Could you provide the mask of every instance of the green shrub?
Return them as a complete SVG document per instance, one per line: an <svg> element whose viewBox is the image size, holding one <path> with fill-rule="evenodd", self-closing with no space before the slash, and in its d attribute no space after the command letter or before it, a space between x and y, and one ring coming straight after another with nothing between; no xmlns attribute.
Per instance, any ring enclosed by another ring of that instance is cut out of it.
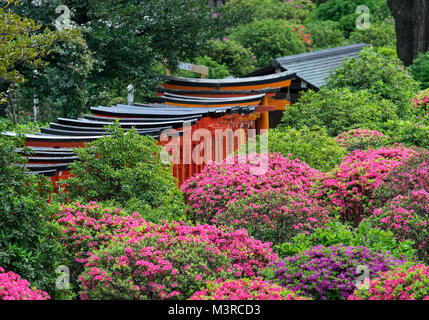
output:
<svg viewBox="0 0 429 320"><path fill-rule="evenodd" d="M404 144L408 146L416 146L424 148L429 148L429 126L419 124L409 120L390 120L382 126L382 130L385 134L390 137L390 143L399 143Z"/></svg>
<svg viewBox="0 0 429 320"><path fill-rule="evenodd" d="M350 38L349 37L351 43L364 43L369 44L376 47L385 47L396 48L396 34L395 27L394 23L380 22L371 23L369 29L357 29L351 33Z"/></svg>
<svg viewBox="0 0 429 320"><path fill-rule="evenodd" d="M371 19L376 21L383 20L391 15L390 11L385 0L328 0L317 7L313 12L311 16L312 19L323 20L339 21L343 18L355 14L356 9L359 5L363 5L367 6L370 10L371 15ZM354 22L356 19L354 17Z"/></svg>
<svg viewBox="0 0 429 320"><path fill-rule="evenodd" d="M333 89L342 88L347 87L354 91L366 89L371 93L376 94L380 94L382 98L390 100L398 106L398 116L404 116L410 108L410 101L419 89L418 84L412 77L399 59L393 57L380 55L373 49L368 48L361 51L360 60L352 59L348 60L329 77L327 81L327 87Z"/></svg>
<svg viewBox="0 0 429 320"><path fill-rule="evenodd" d="M341 46L346 44L346 40L338 26L338 23L331 21L317 21L311 23L305 24L307 31L311 34L312 46L313 51L330 48Z"/></svg>
<svg viewBox="0 0 429 320"><path fill-rule="evenodd" d="M421 89L425 89L429 88L429 51L425 52L427 53L420 53L418 57L414 60L412 65L410 66L410 70L415 80L419 81Z"/></svg>
<svg viewBox="0 0 429 320"><path fill-rule="evenodd" d="M231 31L231 36L245 47L250 49L256 56L258 60L258 65L263 66L269 65L274 58L297 54L306 52L306 48L299 35L293 30L293 26L284 20L278 19L264 19L260 20L256 20L246 25L239 26Z"/></svg>
<svg viewBox="0 0 429 320"><path fill-rule="evenodd" d="M341 162L347 152L333 138L328 135L326 129L317 127L311 129L305 126L301 128L297 129L290 127L281 127L269 131L268 136L268 151L278 153L286 157L291 156L305 162L311 167L320 171L329 171ZM239 150L239 153L244 151L244 147L248 153L248 150L260 150L260 136L256 141L256 147L254 141L250 142Z"/></svg>
<svg viewBox="0 0 429 320"><path fill-rule="evenodd" d="M227 66L227 67L232 76L238 77L242 76L251 72L256 68L256 57L250 50L245 48L240 44L236 41L224 38L221 42L221 40L212 41L209 50L207 54L215 61L220 64Z"/></svg>
<svg viewBox="0 0 429 320"><path fill-rule="evenodd" d="M81 296L82 300L145 300L178 299L183 300L189 298L194 292L203 288L206 281L221 278L234 278L234 274L228 274L226 269L232 267L232 262L225 253L216 253L214 246L206 243L180 241L176 238L167 242L162 241L160 234L152 237L145 237L136 242L112 242L104 248L94 252L94 256L98 259L90 258L91 265L86 268L80 279L84 289ZM126 256L126 262L121 261Z"/></svg>
<svg viewBox="0 0 429 320"><path fill-rule="evenodd" d="M0 266L7 270L18 274L38 288L48 292L52 296L56 296L55 283L55 267L62 264L61 257L61 247L51 239L55 231L46 224L45 216L49 215L48 198L50 190L50 185L44 177L39 178L28 174L22 167L14 164L24 165L25 160L15 152L16 148L22 146L23 139L8 137L0 135L0 261ZM0 132L4 131L0 123Z"/></svg>
<svg viewBox="0 0 429 320"><path fill-rule="evenodd" d="M292 238L290 242L284 243L273 247L281 257L285 257L297 255L313 246L317 246L322 245L326 247L342 244L346 246L363 246L375 251L382 253L389 253L393 256L400 259L404 257L409 261L415 260L416 252L412 247L413 243L410 241L401 242L395 238L391 231L384 231L379 229L375 229L370 223L361 223L357 228L353 228L336 220L327 224L325 228L319 228L309 235L302 233Z"/></svg>
<svg viewBox="0 0 429 320"><path fill-rule="evenodd" d="M71 173L75 176L67 180L68 193L64 194L70 199L83 202L94 201L104 202L109 201L111 205L119 205L128 210L132 208L148 209L153 220L178 218L183 212L184 204L182 196L171 174L171 167L160 160L161 147L156 145L152 137L139 135L134 129L126 132L116 123L112 128L112 135L103 137L90 144L85 148L79 148L75 150L80 160L70 165ZM146 217L144 210L137 210Z"/></svg>
<svg viewBox="0 0 429 320"><path fill-rule="evenodd" d="M306 0L283 1L281 0L232 0L226 3L226 8L228 12L237 14L251 8L253 9L247 18L250 20L260 20L269 17L273 19L281 19L290 21L292 20L301 24L306 19L315 6L312 1Z"/></svg>
<svg viewBox="0 0 429 320"><path fill-rule="evenodd" d="M319 92L309 91L303 94L298 102L292 105L285 110L283 115L282 122L282 126L291 126L297 128L301 128L305 126L313 127L314 126L325 127L329 135L336 136L342 132L352 129L362 128L378 130L382 124L388 120L397 118L396 113L397 107L389 101L382 99L377 94L372 94L367 90L352 91L348 88L330 89L323 88Z"/></svg>

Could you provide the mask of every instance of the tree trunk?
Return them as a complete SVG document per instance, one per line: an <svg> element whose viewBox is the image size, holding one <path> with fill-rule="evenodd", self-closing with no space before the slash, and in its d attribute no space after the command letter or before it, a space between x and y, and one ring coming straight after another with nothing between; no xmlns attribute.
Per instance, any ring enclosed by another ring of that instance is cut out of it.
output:
<svg viewBox="0 0 429 320"><path fill-rule="evenodd" d="M407 66L411 65L413 61L417 57L419 53L425 53L429 47L429 0L387 0L387 3L396 21L397 52L399 57L403 62Z"/></svg>

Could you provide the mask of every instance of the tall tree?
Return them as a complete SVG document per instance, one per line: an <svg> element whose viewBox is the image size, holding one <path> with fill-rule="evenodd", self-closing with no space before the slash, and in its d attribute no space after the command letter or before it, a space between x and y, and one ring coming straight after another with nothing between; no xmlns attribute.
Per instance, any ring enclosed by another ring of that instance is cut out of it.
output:
<svg viewBox="0 0 429 320"><path fill-rule="evenodd" d="M406 66L409 66L418 55L418 53L425 52L429 49L429 0L387 0L388 5L395 19L396 23L397 49L398 57L403 61Z"/></svg>

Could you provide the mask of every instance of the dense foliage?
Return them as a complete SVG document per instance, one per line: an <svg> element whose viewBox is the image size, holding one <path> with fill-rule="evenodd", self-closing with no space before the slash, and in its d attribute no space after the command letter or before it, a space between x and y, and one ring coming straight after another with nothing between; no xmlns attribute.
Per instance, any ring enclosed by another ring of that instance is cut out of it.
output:
<svg viewBox="0 0 429 320"><path fill-rule="evenodd" d="M134 129L127 131L116 125L111 128L111 135L98 139L85 148L75 149L80 160L70 165L71 173L75 176L67 180L67 197L74 200L81 199L85 201L95 200L100 201L113 201L131 209L147 212L147 217L155 221L165 218L173 218L182 213L183 205L182 197L172 176L170 165L163 163L160 158L161 147L156 145L152 137L145 135L139 135Z"/></svg>
<svg viewBox="0 0 429 320"><path fill-rule="evenodd" d="M425 53L420 53L418 57L414 60L412 65L410 66L410 70L415 79L420 82L421 89L428 89L429 87L429 51Z"/></svg>
<svg viewBox="0 0 429 320"><path fill-rule="evenodd" d="M368 29L358 29L352 32L350 35L349 41L352 43L365 43L371 45L375 47L385 47L396 48L396 39L395 26L393 22L375 22L377 23L372 23Z"/></svg>
<svg viewBox="0 0 429 320"><path fill-rule="evenodd" d="M330 48L341 46L346 44L346 40L339 28L338 23L331 21L319 21L305 24L307 31L311 34L312 46L312 51L315 51Z"/></svg>
<svg viewBox="0 0 429 320"><path fill-rule="evenodd" d="M299 129L288 127L269 131L268 142L268 147L269 151L281 154L286 157L289 156L299 159L303 161L313 168L322 171L328 171L332 169L342 161L346 154L345 150L341 148L334 138L329 137L326 129L317 127L310 129L305 126Z"/></svg>
<svg viewBox="0 0 429 320"><path fill-rule="evenodd" d="M327 87L334 89L346 87L354 91L366 89L371 93L378 94L383 98L391 101L398 106L398 114L403 115L407 114L411 101L418 90L418 83L415 81L399 59L391 56L385 56L378 54L374 49L364 49L360 54L359 60L354 59L350 59L342 64L342 67L338 68L327 80Z"/></svg>
<svg viewBox="0 0 429 320"><path fill-rule="evenodd" d="M416 252L412 247L413 242L409 240L400 241L396 239L391 231L378 228L367 222L363 222L356 228L342 223L334 219L323 228L319 228L315 230L310 234L302 233L294 237L288 242L275 246L275 250L283 257L293 256L311 248L310 247L322 245L328 247L333 245L358 246L362 245L375 252L390 254L396 258L401 259L406 258L407 261L413 261L416 257Z"/></svg>
<svg viewBox="0 0 429 320"><path fill-rule="evenodd" d="M345 131L352 129L362 128L369 129L377 129L389 119L396 119L397 106L387 100L381 99L377 94L372 94L367 90L363 90L353 91L348 88L344 88L328 89L324 88L317 92L311 90L303 93L299 101L286 109L283 116L281 125L299 128L306 126L310 127L317 126L326 128L328 133L332 136L336 136Z"/></svg>
<svg viewBox="0 0 429 320"><path fill-rule="evenodd" d="M285 56L302 53L306 51L306 47L302 41L301 36L295 31L293 26L285 20L279 19L267 19L257 20L245 25L241 25L231 31L231 37L237 41L245 47L250 49L257 57L259 66L266 66L270 64L273 59Z"/></svg>
<svg viewBox="0 0 429 320"><path fill-rule="evenodd" d="M45 218L49 211L47 203L48 195L50 191L47 182L32 175L28 175L22 167L25 162L23 158L15 152L16 148L22 146L22 139L0 135L0 260L0 265L5 269L15 272L39 288L52 293L54 292L55 264L60 264L60 255L59 248L52 238L55 233L53 229L47 226ZM4 128L0 127L0 133Z"/></svg>
<svg viewBox="0 0 429 320"><path fill-rule="evenodd" d="M257 61L256 57L250 50L245 48L237 42L230 39L224 38L221 40L212 41L208 50L208 55L214 60L220 64L227 66L228 70L233 76L238 77L242 76L251 72L255 69Z"/></svg>

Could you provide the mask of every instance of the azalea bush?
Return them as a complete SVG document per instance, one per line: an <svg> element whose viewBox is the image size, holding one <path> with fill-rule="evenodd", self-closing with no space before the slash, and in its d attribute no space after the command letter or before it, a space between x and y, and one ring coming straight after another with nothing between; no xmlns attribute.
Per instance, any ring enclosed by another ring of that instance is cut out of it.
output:
<svg viewBox="0 0 429 320"><path fill-rule="evenodd" d="M417 146L425 148L429 148L429 126L415 121L416 120L389 120L382 126L382 130L385 135L389 136L392 143L399 143L404 144L410 146Z"/></svg>
<svg viewBox="0 0 429 320"><path fill-rule="evenodd" d="M258 239L275 243L282 243L301 232L310 233L318 227L322 227L331 219L327 210L322 207L308 194L291 191L274 190L256 194L230 202L227 210L219 214L216 218L216 223L220 225L226 225L238 229L243 228L247 229L250 235Z"/></svg>
<svg viewBox="0 0 429 320"><path fill-rule="evenodd" d="M376 130L362 129L355 129L342 133L336 137L336 141L344 148L351 152L357 150L366 150L370 148L375 149L381 147L387 143L387 139L384 134Z"/></svg>
<svg viewBox="0 0 429 320"><path fill-rule="evenodd" d="M190 298L190 300L309 300L309 298L305 298L300 296L294 292L271 282L265 281L261 278L253 279L248 279L244 279L230 280L224 281L220 279L209 283L206 288L193 294Z"/></svg>
<svg viewBox="0 0 429 320"><path fill-rule="evenodd" d="M133 241L135 250L143 250L156 251L156 256L160 258L179 259L176 255L183 255L182 262L203 257L202 253L209 247L213 249L211 256L199 263L195 262L195 266L199 268L200 264L206 264L213 260L220 265L215 270L222 267L224 271L233 270L231 277L236 273L246 276L255 276L259 269L264 269L268 264L277 260L277 256L272 250L269 243L263 243L250 237L245 230L233 231L227 228L204 225L191 226L181 222L176 222L157 224L146 221L137 213L130 215L117 208L104 208L93 202L86 205L79 204L63 206L55 216L56 223L63 235L60 240L61 244L67 249L72 282L77 288L79 275L85 270L85 276L79 282L86 281L88 290L84 297L94 299L102 297L92 290L93 286L99 287L97 274L91 274L95 257L106 257L98 251L112 250L111 256L120 255ZM118 261L103 260L105 272L114 267L113 263ZM120 297L120 293L116 294L103 291L106 297ZM124 277L132 276L133 268L123 272ZM118 285L122 285L120 278L116 278ZM215 279L219 278L222 273L216 273ZM190 256L186 256L183 252L187 252ZM170 251L175 246L176 251ZM192 287L191 294L196 288ZM169 281L165 274L167 278L161 281Z"/></svg>
<svg viewBox="0 0 429 320"><path fill-rule="evenodd" d="M139 300L186 299L194 292L202 287L205 281L220 278L234 278L234 272L241 276L241 272L233 267L232 262L225 254L215 252L215 248L205 243L191 242L187 243L176 239L163 240L161 235L141 238L137 241L115 242L107 247L93 253L87 266L80 278L83 289L81 296L82 300L103 300L116 299Z"/></svg>
<svg viewBox="0 0 429 320"><path fill-rule="evenodd" d="M374 206L374 192L376 188L384 183L384 179L389 172L401 165L410 158L416 154L416 151L399 146L392 148L384 148L365 151L357 150L347 156L340 166L327 173L322 175L314 187L315 196L326 205L329 210L337 214L342 221L348 221L357 225L365 217L371 214Z"/></svg>
<svg viewBox="0 0 429 320"><path fill-rule="evenodd" d="M383 230L389 230L401 241L408 239L414 242L413 246L417 252L418 258L425 263L429 263L429 192L424 190L413 191L407 196L400 195L390 201L382 208L374 210L373 215L367 219L375 228L379 228Z"/></svg>
<svg viewBox="0 0 429 320"><path fill-rule="evenodd" d="M220 163L210 162L201 173L189 179L183 184L181 188L184 193L185 199L190 208L189 214L195 221L210 221L226 210L230 202L252 195L261 193L265 191L280 189L286 189L301 192L308 191L315 180L318 172L299 160L293 160L284 157L276 153L263 153L265 154L236 155L226 159Z"/></svg>
<svg viewBox="0 0 429 320"><path fill-rule="evenodd" d="M323 88L317 92L310 90L302 94L299 101L286 109L283 115L281 126L289 126L297 128L301 128L305 126L312 127L325 127L329 135L334 137L345 131L358 128L377 129L388 120L392 120L396 119L397 107L389 101L380 98L377 94L373 94L366 90L351 91L349 88L335 88L331 89Z"/></svg>
<svg viewBox="0 0 429 320"><path fill-rule="evenodd" d="M0 300L47 300L51 298L46 292L42 291L30 286L29 282L23 279L18 275L10 271L6 272L1 266L0 269Z"/></svg>
<svg viewBox="0 0 429 320"><path fill-rule="evenodd" d="M347 153L346 149L342 148L336 140L329 136L325 128L318 127L310 128L305 126L299 129L291 127L283 127L270 130L266 136L259 136L241 147L238 152L240 154L248 153L252 150L260 151L261 143L266 141L262 139L268 139L268 151L277 153L286 157L292 157L300 160L304 162L314 169L326 172L339 165Z"/></svg>
<svg viewBox="0 0 429 320"><path fill-rule="evenodd" d="M355 291L353 295L349 296L348 300L429 300L429 266L421 264L417 264L408 268L397 268L393 270L381 273L380 275L369 282L369 288L363 288Z"/></svg>
<svg viewBox="0 0 429 320"><path fill-rule="evenodd" d="M245 230L231 231L227 228L218 228L214 226L204 225L190 226L183 223L174 222L166 223L159 225L148 223L144 226L133 229L129 232L122 232L114 236L108 245L92 252L84 271L80 278L83 289L81 297L85 299L167 299L171 298L180 299L188 298L192 293L201 288L206 280L224 279L243 276L254 276L268 265L279 258L272 251L269 243L264 243L249 237Z"/></svg>
<svg viewBox="0 0 429 320"><path fill-rule="evenodd" d="M342 244L346 246L352 246L357 247L362 246L366 247L372 251L382 253L389 254L399 259L405 259L408 261L415 261L417 253L413 248L413 242L409 240L400 241L394 235L393 231L377 228L367 221L360 223L358 227L354 227L342 223L335 219L322 228L315 229L311 234L301 233L293 238L288 242L283 243L274 247L275 251L282 257L293 256L309 249L314 246L322 245L326 247Z"/></svg>
<svg viewBox="0 0 429 320"><path fill-rule="evenodd" d="M373 252L367 248L362 246L356 247L339 244L327 247L321 245L313 247L294 256L285 258L275 265L274 270L275 275L281 285L294 291L298 291L305 295L315 299L330 300L347 299L354 291L360 275L359 267L365 267L368 273L367 274L370 279L376 277L378 273L390 270L394 267L405 262L381 253Z"/></svg>
<svg viewBox="0 0 429 320"><path fill-rule="evenodd" d="M111 129L111 135L102 137L91 143L85 148L76 148L75 150L80 160L70 164L70 170L73 177L67 179L65 197L74 201L88 202L94 200L99 201L113 201L119 206L124 207L131 206L134 210L138 201L139 212L149 212L148 218L156 222L164 218L174 219L182 215L184 208L183 198L177 187L177 183L172 176L170 165L163 163L160 158L161 146L156 145L155 141L152 137L145 135L140 135L133 129L126 132L116 123Z"/></svg>
<svg viewBox="0 0 429 320"><path fill-rule="evenodd" d="M333 137L329 136L326 129L318 127L310 128L305 126L299 129L288 127L271 130L268 134L268 149L272 152L278 153L286 157L291 156L300 160L306 163L313 168L325 172L331 170L340 163L346 155L346 150L340 147Z"/></svg>
<svg viewBox="0 0 429 320"><path fill-rule="evenodd" d="M77 203L58 206L56 212L51 216L52 223L60 232L59 241L65 249L67 264L70 270L70 280L75 290L75 294L78 287L78 278L83 270L83 266L87 263L92 251L97 250L102 246L107 245L114 236L129 232L134 228L147 225L148 223L140 214L136 213L130 215L119 208L114 208L104 207L92 201L86 205Z"/></svg>
<svg viewBox="0 0 429 320"><path fill-rule="evenodd" d="M416 98L412 100L412 105L411 112L415 118L416 121L427 123L429 122L429 89L428 89L424 91L423 91L418 94L417 94Z"/></svg>
<svg viewBox="0 0 429 320"><path fill-rule="evenodd" d="M413 191L424 190L429 192L429 151L425 151L420 153L405 161L403 165L399 166L390 172L384 179L384 183L377 188L375 192L375 197L377 201L377 205L381 206L390 200L400 195L407 196Z"/></svg>

